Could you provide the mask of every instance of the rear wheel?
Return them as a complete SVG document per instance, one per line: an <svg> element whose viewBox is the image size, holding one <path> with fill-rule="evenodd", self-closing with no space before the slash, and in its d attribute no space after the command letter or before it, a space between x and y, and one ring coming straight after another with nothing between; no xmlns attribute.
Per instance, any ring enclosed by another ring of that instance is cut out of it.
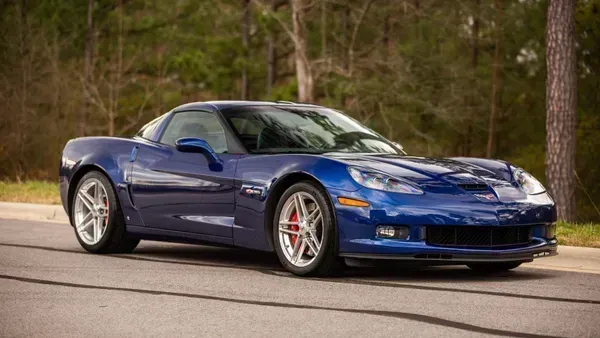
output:
<svg viewBox="0 0 600 338"><path fill-rule="evenodd" d="M471 269L478 272L486 273L490 273L506 271L514 269L520 266L523 262L502 262L498 263L478 263L468 264L467 266Z"/></svg>
<svg viewBox="0 0 600 338"><path fill-rule="evenodd" d="M333 211L327 199L327 195L321 188L309 181L305 181L294 185L284 192L279 201L275 214L273 225L273 233L276 252L282 264L287 269L294 274L302 276L322 276L331 275L339 272L341 268L341 260L335 254L335 239L336 233L333 218Z"/></svg>
<svg viewBox="0 0 600 338"><path fill-rule="evenodd" d="M122 212L111 184L104 175L96 171L91 171L81 179L77 187L71 210L71 217L76 236L81 246L89 252L98 253L124 253L133 251L140 240L129 238L125 232L125 225Z"/></svg>

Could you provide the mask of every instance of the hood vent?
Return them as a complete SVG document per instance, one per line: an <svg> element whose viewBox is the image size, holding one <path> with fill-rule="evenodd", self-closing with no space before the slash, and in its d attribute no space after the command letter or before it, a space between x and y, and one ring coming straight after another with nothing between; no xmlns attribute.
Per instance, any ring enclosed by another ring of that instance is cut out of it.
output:
<svg viewBox="0 0 600 338"><path fill-rule="evenodd" d="M487 184L473 183L463 184L465 183L456 184L459 186L459 187L467 191L483 191L487 190Z"/></svg>

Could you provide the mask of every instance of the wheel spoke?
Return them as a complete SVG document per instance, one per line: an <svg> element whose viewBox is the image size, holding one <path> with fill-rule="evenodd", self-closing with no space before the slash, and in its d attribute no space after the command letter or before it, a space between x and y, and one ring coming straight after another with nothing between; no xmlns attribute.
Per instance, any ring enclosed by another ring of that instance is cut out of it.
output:
<svg viewBox="0 0 600 338"><path fill-rule="evenodd" d="M100 221L99 219L95 219L94 222L94 227L93 234L94 242L98 242L100 238L100 234L101 228Z"/></svg>
<svg viewBox="0 0 600 338"><path fill-rule="evenodd" d="M94 213L90 212L89 213L85 215L80 223L81 224L85 224L90 216L93 218L93 214Z"/></svg>
<svg viewBox="0 0 600 338"><path fill-rule="evenodd" d="M311 237L310 237L313 244L314 245L316 246L317 250L320 250L321 246L321 243L318 238L316 234L316 230L311 230L310 233L311 233Z"/></svg>
<svg viewBox="0 0 600 338"><path fill-rule="evenodd" d="M317 255L319 251L318 247L315 244L315 242L312 237L308 237L307 239L306 237L306 243L309 247L312 252L313 252L314 256L318 256Z"/></svg>
<svg viewBox="0 0 600 338"><path fill-rule="evenodd" d="M279 228L279 231L286 234L293 235L299 235L299 232L298 231L294 231L286 228Z"/></svg>
<svg viewBox="0 0 600 338"><path fill-rule="evenodd" d="M310 213L310 215L308 215L308 219L309 221L317 218L321 216L321 211L318 206L317 208Z"/></svg>
<svg viewBox="0 0 600 338"><path fill-rule="evenodd" d="M292 252L291 257L291 261L294 265L296 263L301 255L301 253L304 247L304 239L300 236L299 235L295 242L293 251Z"/></svg>
<svg viewBox="0 0 600 338"><path fill-rule="evenodd" d="M87 222L81 222L82 223L78 226L77 227L77 231L80 232L81 232L87 229L90 225L94 224L94 220L95 221L93 218ZM85 221L85 217L84 220Z"/></svg>
<svg viewBox="0 0 600 338"><path fill-rule="evenodd" d="M322 215L319 211L319 213L316 217L311 223L311 224L314 229L322 219Z"/></svg>
<svg viewBox="0 0 600 338"><path fill-rule="evenodd" d="M287 221L281 221L280 220L279 225L282 226L299 225L299 222Z"/></svg>
<svg viewBox="0 0 600 338"><path fill-rule="evenodd" d="M78 196L80 199L85 205L88 210L91 211L93 210L93 206L95 203L94 198L91 196L85 191L81 190L78 195Z"/></svg>
<svg viewBox="0 0 600 338"><path fill-rule="evenodd" d="M105 194L102 187L98 184L96 186L96 204L102 207L106 206L105 205L104 200Z"/></svg>
<svg viewBox="0 0 600 338"><path fill-rule="evenodd" d="M303 198L300 194L296 194L295 197L296 206L296 210L298 214L299 221L303 221L307 219L308 215L308 212Z"/></svg>
<svg viewBox="0 0 600 338"><path fill-rule="evenodd" d="M299 195L295 194L293 198L294 198L295 209L297 214L297 217L298 221L302 221L303 220L303 216L301 210L301 208L299 200Z"/></svg>

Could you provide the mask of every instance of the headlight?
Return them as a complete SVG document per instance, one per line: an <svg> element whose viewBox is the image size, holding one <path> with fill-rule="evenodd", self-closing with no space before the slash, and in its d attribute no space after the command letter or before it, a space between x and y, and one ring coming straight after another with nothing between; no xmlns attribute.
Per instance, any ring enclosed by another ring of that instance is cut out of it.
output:
<svg viewBox="0 0 600 338"><path fill-rule="evenodd" d="M348 167L348 171L353 179L359 184L365 187L372 189L407 194L411 194L420 195L424 192L418 188L417 188L412 185L384 174L352 167Z"/></svg>
<svg viewBox="0 0 600 338"><path fill-rule="evenodd" d="M513 167L512 170L513 176L518 185L528 194L533 195L542 193L546 191L542 184L536 179L531 175L522 169Z"/></svg>

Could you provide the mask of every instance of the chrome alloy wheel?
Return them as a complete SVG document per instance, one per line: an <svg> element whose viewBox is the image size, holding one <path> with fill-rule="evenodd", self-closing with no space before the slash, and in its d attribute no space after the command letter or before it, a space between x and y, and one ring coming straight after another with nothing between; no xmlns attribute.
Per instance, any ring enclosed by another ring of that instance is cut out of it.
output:
<svg viewBox="0 0 600 338"><path fill-rule="evenodd" d="M77 234L83 242L89 245L95 245L101 240L106 230L109 214L109 202L105 187L98 179L91 178L82 183L77 193L74 208L74 221Z"/></svg>
<svg viewBox="0 0 600 338"><path fill-rule="evenodd" d="M304 267L310 264L317 256L321 248L324 233L323 218L322 212L313 196L306 192L301 191L293 194L287 199L280 213L278 222L279 240L279 244L287 260L296 267Z"/></svg>

